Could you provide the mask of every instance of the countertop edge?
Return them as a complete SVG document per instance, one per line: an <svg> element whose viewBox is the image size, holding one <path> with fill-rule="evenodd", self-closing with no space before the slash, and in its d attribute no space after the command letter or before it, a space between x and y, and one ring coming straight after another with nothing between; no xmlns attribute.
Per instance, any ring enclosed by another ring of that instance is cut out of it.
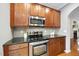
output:
<svg viewBox="0 0 79 59"><path fill-rule="evenodd" d="M22 44L22 43L30 43L30 42L17 42L17 43L10 43L12 40L12 39L5 43L5 44L3 44L3 46L10 46L10 45ZM54 39L54 38L62 38L62 37L66 37L66 36L55 36L55 37L49 37L49 38L47 38L49 41L50 39ZM8 44L7 44L8 43ZM10 44L9 44L10 43Z"/></svg>

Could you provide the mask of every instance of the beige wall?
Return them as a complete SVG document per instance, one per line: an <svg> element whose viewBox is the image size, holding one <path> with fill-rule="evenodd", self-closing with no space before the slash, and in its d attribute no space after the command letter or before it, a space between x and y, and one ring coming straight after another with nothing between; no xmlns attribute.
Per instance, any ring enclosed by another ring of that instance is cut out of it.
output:
<svg viewBox="0 0 79 59"><path fill-rule="evenodd" d="M3 55L3 44L12 38L11 34L10 25L10 9L9 4L5 3L0 3L0 55Z"/></svg>

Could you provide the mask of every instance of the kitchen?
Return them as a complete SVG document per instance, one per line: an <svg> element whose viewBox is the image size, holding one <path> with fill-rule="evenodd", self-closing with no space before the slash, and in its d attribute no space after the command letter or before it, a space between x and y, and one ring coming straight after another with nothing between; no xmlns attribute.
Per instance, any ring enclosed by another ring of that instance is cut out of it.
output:
<svg viewBox="0 0 79 59"><path fill-rule="evenodd" d="M66 41L66 35L58 34L59 31L61 27L61 11L53 8L48 7L42 4L36 3L25 4L23 3L13 3L11 4L10 5L10 27L12 35L12 39L9 40L3 44L3 55L6 56L57 56L59 54L64 53L67 47L66 46L67 44L66 43L67 39ZM65 32L67 31L62 31Z"/></svg>
<svg viewBox="0 0 79 59"><path fill-rule="evenodd" d="M12 55L16 56L17 55L22 55L20 56L24 55L31 56L29 55L39 56L44 54L45 55L49 55L51 56L56 55L62 52L64 52L65 48L65 36L63 35L57 35L56 33L60 27L60 11L58 10L52 9L48 7L44 6L40 4L34 3L30 4L16 3L14 4L10 4L10 25L12 30L13 38L13 39L4 44L4 54L5 56ZM50 48L54 46L56 48L51 49L53 48ZM54 45L51 43L54 43L53 41L55 41L55 43ZM57 52L55 53L54 51L56 50ZM59 47L56 47L57 46L59 45ZM48 35L47 33L48 31ZM53 28L55 29L52 29ZM52 52L54 53L51 53Z"/></svg>

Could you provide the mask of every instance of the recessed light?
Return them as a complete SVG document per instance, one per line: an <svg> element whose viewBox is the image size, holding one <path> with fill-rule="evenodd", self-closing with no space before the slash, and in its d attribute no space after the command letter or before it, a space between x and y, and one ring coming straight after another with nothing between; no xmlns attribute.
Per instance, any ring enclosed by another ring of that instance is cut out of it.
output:
<svg viewBox="0 0 79 59"><path fill-rule="evenodd" d="M48 7L47 9L46 7L46 13L50 12L49 11Z"/></svg>

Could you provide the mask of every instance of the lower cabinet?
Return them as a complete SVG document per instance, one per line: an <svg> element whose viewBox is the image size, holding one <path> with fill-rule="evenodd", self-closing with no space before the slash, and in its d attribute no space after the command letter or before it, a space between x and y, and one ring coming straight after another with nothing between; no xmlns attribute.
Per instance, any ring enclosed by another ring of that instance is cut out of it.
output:
<svg viewBox="0 0 79 59"><path fill-rule="evenodd" d="M29 48L28 44L30 43L20 43L22 44L18 44L6 45L6 43L3 47L4 56L28 56L29 54L29 50L28 46ZM50 38L48 44L48 55L51 56L55 56L59 54L60 53L64 52L65 48L65 37L56 37L54 38Z"/></svg>
<svg viewBox="0 0 79 59"><path fill-rule="evenodd" d="M11 45L7 46L9 45L5 45L3 46L4 52L4 56L28 56L28 43L23 43L19 44Z"/></svg>
<svg viewBox="0 0 79 59"><path fill-rule="evenodd" d="M51 56L55 56L59 54L60 53L64 52L65 48L65 37L58 37L60 38L56 37L58 38L51 38L48 43L48 55Z"/></svg>
<svg viewBox="0 0 79 59"><path fill-rule="evenodd" d="M9 55L12 56L28 56L28 52L26 46L25 48L17 49L18 50L9 51Z"/></svg>

